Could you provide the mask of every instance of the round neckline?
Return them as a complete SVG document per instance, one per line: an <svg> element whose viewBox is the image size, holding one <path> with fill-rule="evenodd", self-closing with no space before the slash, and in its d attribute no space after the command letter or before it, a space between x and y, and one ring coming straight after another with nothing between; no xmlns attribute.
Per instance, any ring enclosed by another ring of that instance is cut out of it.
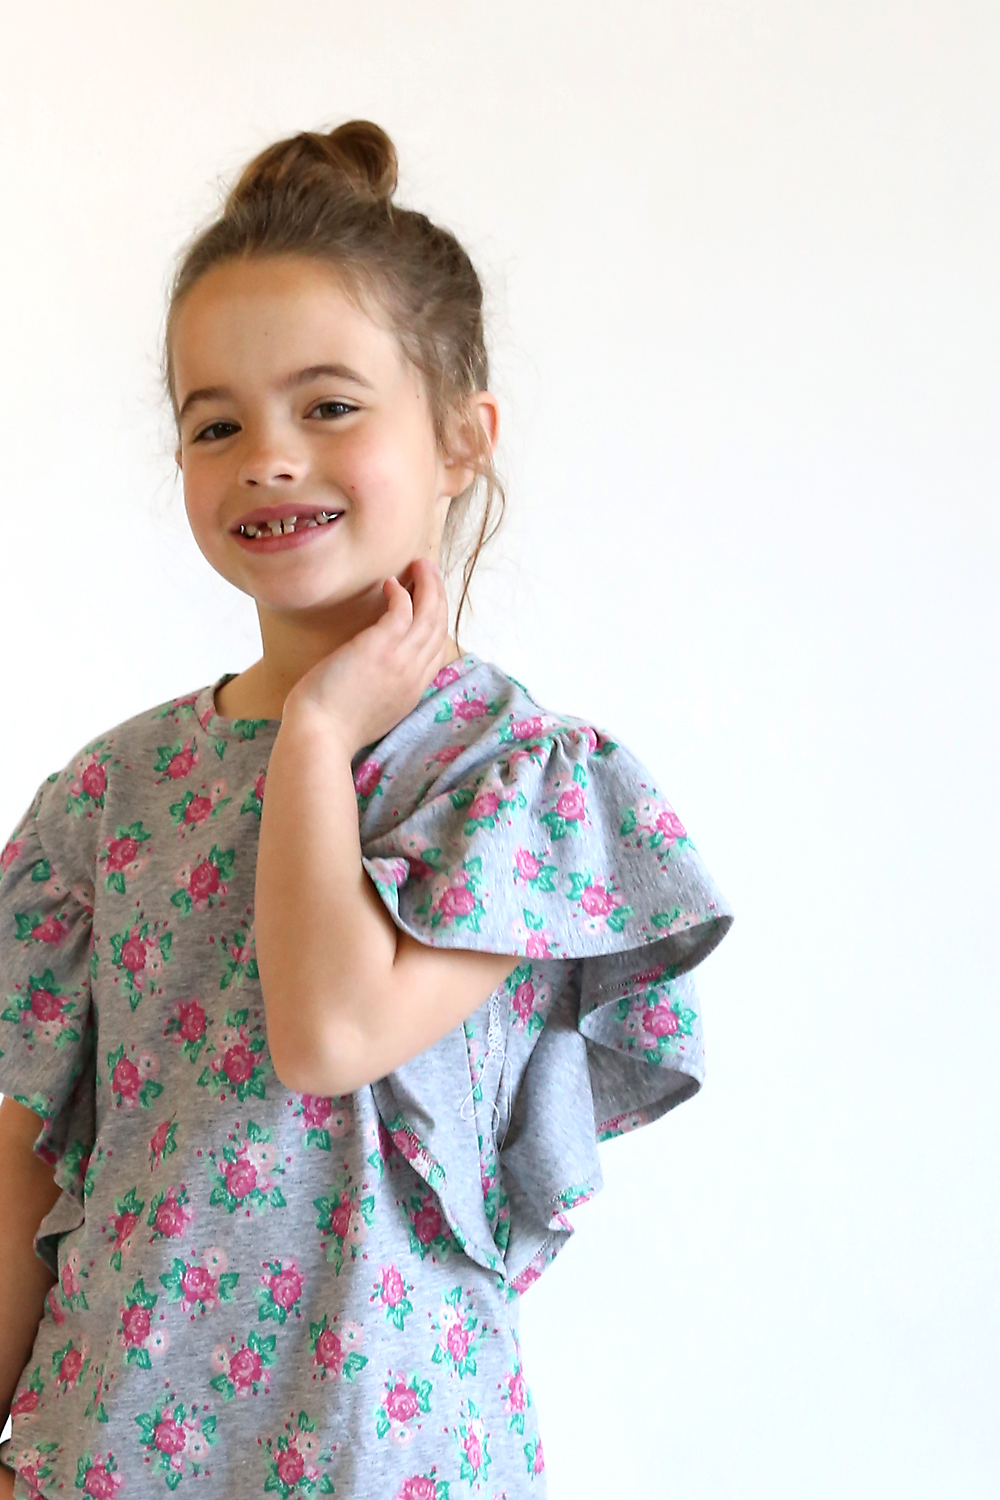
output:
<svg viewBox="0 0 1000 1500"><path fill-rule="evenodd" d="M215 695L227 683L239 674L227 671L214 681L202 687L196 695L194 705L195 714L204 732L218 739L243 741L256 739L260 734L275 734L283 721L279 718L228 718L220 714L216 706ZM476 653L466 652L445 665L423 692L417 706L421 705L428 699L445 690L484 663Z"/></svg>

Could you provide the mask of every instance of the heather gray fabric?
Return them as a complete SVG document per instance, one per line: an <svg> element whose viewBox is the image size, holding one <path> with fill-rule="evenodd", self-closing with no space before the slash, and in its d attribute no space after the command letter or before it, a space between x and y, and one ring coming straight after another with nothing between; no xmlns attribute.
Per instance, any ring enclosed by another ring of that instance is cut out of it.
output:
<svg viewBox="0 0 1000 1500"><path fill-rule="evenodd" d="M58 1276L13 1408L14 1433L1 1456L18 1470L18 1496L113 1496L180 1488L210 1499L265 1493L416 1500L544 1495L544 1463L535 1407L520 1367L517 1300L573 1232L565 1211L601 1187L598 1141L650 1122L698 1089L702 1074L700 1018L689 971L718 943L732 919L681 824L635 756L585 721L547 712L497 666L467 654L441 671L411 715L353 760L365 865L395 921L425 944L520 954L522 962L463 1024L385 1079L337 1100L293 1094L271 1069L253 943L254 866L267 763L278 722L223 720L213 706L218 683L144 713L103 735L42 786L4 853L0 897L0 1086L44 1117L36 1151L55 1163L63 1195L40 1229L37 1246Z"/></svg>

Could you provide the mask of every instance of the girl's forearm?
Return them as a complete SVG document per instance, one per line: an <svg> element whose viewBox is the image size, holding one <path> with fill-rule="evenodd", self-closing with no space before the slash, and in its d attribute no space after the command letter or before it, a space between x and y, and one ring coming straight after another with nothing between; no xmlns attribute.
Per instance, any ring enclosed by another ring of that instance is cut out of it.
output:
<svg viewBox="0 0 1000 1500"><path fill-rule="evenodd" d="M0 1179L4 1188L4 1209L0 1222L0 1427L6 1420L17 1383L29 1359L44 1307L44 1299L55 1279L33 1250L33 1239L39 1225L60 1195L51 1170L31 1149L42 1125L37 1115L8 1097L0 1105Z"/></svg>
<svg viewBox="0 0 1000 1500"><path fill-rule="evenodd" d="M363 866L351 756L356 747L338 733L336 723L309 703L286 704L286 712L269 761L257 860L255 926L257 953L272 1061L281 1081L296 1092L326 1095L349 1093L388 1073L425 1050L469 1015L517 967L517 955L482 951L438 950L397 929Z"/></svg>
<svg viewBox="0 0 1000 1500"><path fill-rule="evenodd" d="M308 707L287 710L269 760L261 824L256 878L255 939L272 1059L279 1077L289 1087L312 1093L314 1079L327 1077L363 1046L365 997L384 993L391 984L397 948L396 931L363 868L350 748L339 740L328 719Z"/></svg>

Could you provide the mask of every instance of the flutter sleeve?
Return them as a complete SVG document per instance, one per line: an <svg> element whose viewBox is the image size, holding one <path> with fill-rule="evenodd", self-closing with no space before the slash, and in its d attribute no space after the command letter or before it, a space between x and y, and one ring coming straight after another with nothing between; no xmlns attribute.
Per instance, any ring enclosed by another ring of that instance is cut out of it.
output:
<svg viewBox="0 0 1000 1500"><path fill-rule="evenodd" d="M80 876L43 841L42 826L58 789L53 780L42 786L0 856L0 1090L41 1117L34 1152L51 1165L62 1195L40 1227L34 1246L54 1271L57 1239L82 1222L85 1173L94 1138L94 1054L91 1015L90 964L93 885Z"/></svg>
<svg viewBox="0 0 1000 1500"><path fill-rule="evenodd" d="M438 1193L447 1219L466 1251L504 1276L510 1296L525 1289L573 1231L564 1213L602 1185L596 1143L649 1122L696 1091L703 1077L701 1023L691 972L718 944L733 919L684 827L644 766L628 749L591 725L530 714L505 720L477 756L465 750L411 812L363 846L365 867L398 926L433 947L473 948L523 957L506 982L463 1026L376 1086L376 1102L393 1139ZM462 1128L471 1097L477 1108L472 1125Z"/></svg>

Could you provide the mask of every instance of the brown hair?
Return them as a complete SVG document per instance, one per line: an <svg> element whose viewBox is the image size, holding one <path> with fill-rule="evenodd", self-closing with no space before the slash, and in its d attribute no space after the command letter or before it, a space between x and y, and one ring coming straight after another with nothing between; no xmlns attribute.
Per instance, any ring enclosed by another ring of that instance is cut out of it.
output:
<svg viewBox="0 0 1000 1500"><path fill-rule="evenodd" d="M404 354L424 376L439 450L460 453L475 469L473 481L450 504L443 537L449 571L479 483L484 480L485 502L475 541L464 561L455 636L479 553L500 526L506 502L486 435L464 398L488 387L488 363L484 338L481 283L471 260L455 237L423 214L392 203L398 176L396 151L388 135L371 121L351 120L328 133L304 132L270 145L247 165L225 200L220 216L194 238L182 255L171 287L166 324L164 372L175 415L177 411L171 359L172 340L179 308L189 291L212 266L238 258L298 254L335 264L348 292L370 314L377 308L386 316ZM499 514L490 528L494 503L499 502Z"/></svg>

